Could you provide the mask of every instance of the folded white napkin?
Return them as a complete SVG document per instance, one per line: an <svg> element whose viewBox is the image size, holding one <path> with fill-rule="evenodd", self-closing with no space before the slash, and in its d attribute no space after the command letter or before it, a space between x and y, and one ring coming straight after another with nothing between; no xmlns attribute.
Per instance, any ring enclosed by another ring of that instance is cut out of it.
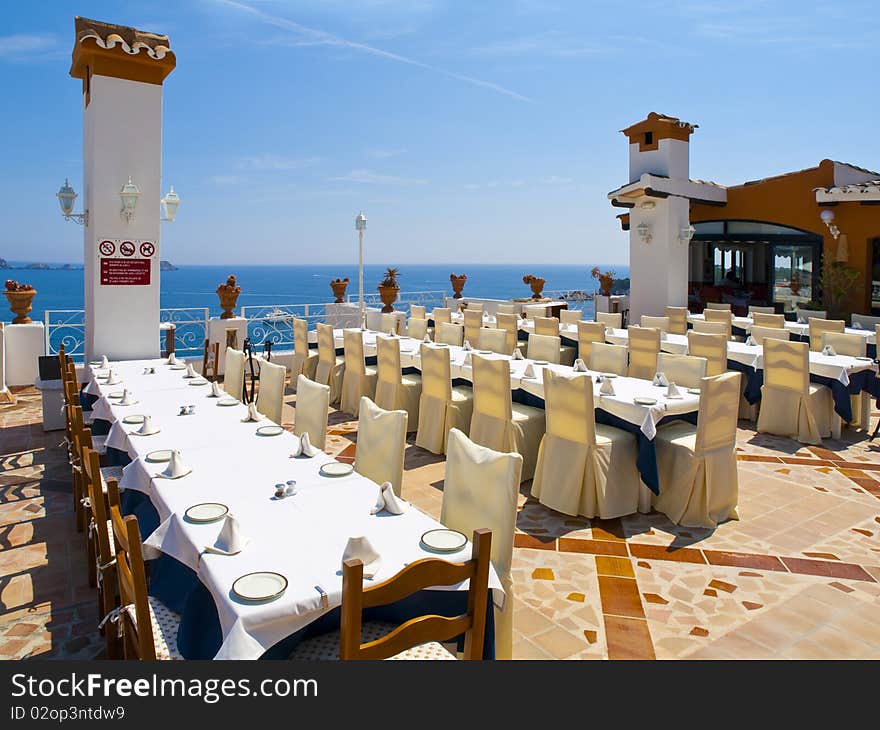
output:
<svg viewBox="0 0 880 730"><path fill-rule="evenodd" d="M174 352L172 352L169 356L167 362L167 364L172 365L178 364L178 361Z"/></svg>
<svg viewBox="0 0 880 730"><path fill-rule="evenodd" d="M668 386L666 396L668 398L677 398L682 397L680 390L673 380Z"/></svg>
<svg viewBox="0 0 880 730"><path fill-rule="evenodd" d="M214 397L218 398L223 396L223 392L220 387L218 381L211 381L211 391L208 397Z"/></svg>
<svg viewBox="0 0 880 730"><path fill-rule="evenodd" d="M463 347L464 351L470 351L472 348L470 343L469 340L464 340Z"/></svg>
<svg viewBox="0 0 880 730"><path fill-rule="evenodd" d="M194 370L192 363L187 363L185 378L193 378L197 377L197 373Z"/></svg>
<svg viewBox="0 0 880 730"><path fill-rule="evenodd" d="M136 401L131 395L127 388L123 390L123 395L119 402L119 405L127 406L136 403Z"/></svg>
<svg viewBox="0 0 880 730"><path fill-rule="evenodd" d="M370 514L376 514L383 510L395 515L401 514L409 508L409 503L396 495L390 482L385 481L380 487L376 503L371 510Z"/></svg>
<svg viewBox="0 0 880 730"><path fill-rule="evenodd" d="M102 355L100 367L103 368L108 368L109 366L109 361L107 356L106 355Z"/></svg>
<svg viewBox="0 0 880 730"><path fill-rule="evenodd" d="M521 348L516 347L514 351L512 357L512 359L517 360L522 360L525 358L524 357L520 349Z"/></svg>
<svg viewBox="0 0 880 730"><path fill-rule="evenodd" d="M397 334L396 331L392 328L388 331L387 335L392 338L396 337Z"/></svg>
<svg viewBox="0 0 880 730"><path fill-rule="evenodd" d="M363 572L365 578L372 578L378 571L381 566L381 558L366 536L358 536L349 538L344 550L342 558L342 563L349 559L359 559L364 563Z"/></svg>
<svg viewBox="0 0 880 730"><path fill-rule="evenodd" d="M863 328L860 322L856 321L851 323L851 328L854 329L863 329Z"/></svg>
<svg viewBox="0 0 880 730"><path fill-rule="evenodd" d="M427 333L424 335L423 342L429 343L433 342L432 341L429 334Z"/></svg>
<svg viewBox="0 0 880 730"><path fill-rule="evenodd" d="M524 370L523 377L532 378L536 377L534 368L532 363L530 361Z"/></svg>
<svg viewBox="0 0 880 730"><path fill-rule="evenodd" d="M311 445L308 433L307 432L301 435L301 447L303 455L310 458L322 453L318 447Z"/></svg>
<svg viewBox="0 0 880 730"><path fill-rule="evenodd" d="M108 372L108 378L106 382L107 385L113 385L121 383L122 379L114 372L112 368Z"/></svg>
<svg viewBox="0 0 880 730"><path fill-rule="evenodd" d="M757 340L751 335L749 335L744 343L749 346L757 346L758 344Z"/></svg>
<svg viewBox="0 0 880 730"><path fill-rule="evenodd" d="M826 345L822 350L822 354L828 356L836 356L837 353L835 351L831 345Z"/></svg>
<svg viewBox="0 0 880 730"><path fill-rule="evenodd" d="M154 426L152 422L151 416L146 415L139 429L134 432L143 435L149 435L154 433L158 431L158 427Z"/></svg>
<svg viewBox="0 0 880 730"><path fill-rule="evenodd" d="M173 450L171 457L166 467L161 473L162 477L173 478L177 478L182 476L190 471L188 467L183 462L181 454L179 450Z"/></svg>
<svg viewBox="0 0 880 730"><path fill-rule="evenodd" d="M245 418L242 419L242 422L252 422L261 420L263 416L257 411L256 402L252 402L248 404L248 412Z"/></svg>
<svg viewBox="0 0 880 730"><path fill-rule="evenodd" d="M805 317L801 316L798 319L798 323L803 324L807 324L807 320Z"/></svg>
<svg viewBox="0 0 880 730"><path fill-rule="evenodd" d="M587 372L588 368L582 358L577 358L574 363L574 371L579 372Z"/></svg>
<svg viewBox="0 0 880 730"><path fill-rule="evenodd" d="M653 379L652 384L656 386L668 386L669 382L663 372L659 371L655 375Z"/></svg>
<svg viewBox="0 0 880 730"><path fill-rule="evenodd" d="M616 394L614 388L612 379L608 378L604 378L601 386L599 392L604 395L608 395L611 396Z"/></svg>
<svg viewBox="0 0 880 730"><path fill-rule="evenodd" d="M464 366L468 366L468 367L472 366L472 357L471 352L466 352L462 362L463 367Z"/></svg>
<svg viewBox="0 0 880 730"><path fill-rule="evenodd" d="M210 552L219 552L231 555L239 553L249 541L241 533L239 523L236 517L231 513L227 513L223 526Z"/></svg>

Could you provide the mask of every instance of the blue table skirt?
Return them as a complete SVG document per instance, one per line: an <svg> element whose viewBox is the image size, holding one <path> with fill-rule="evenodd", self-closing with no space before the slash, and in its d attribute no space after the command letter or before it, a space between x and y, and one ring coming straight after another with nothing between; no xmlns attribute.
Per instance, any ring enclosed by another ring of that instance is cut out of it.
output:
<svg viewBox="0 0 880 730"><path fill-rule="evenodd" d="M817 384L828 386L831 390L834 403L834 411L847 423L852 422L853 418L850 396L866 391L876 399L880 399L880 380L871 369L850 373L850 381L848 387L836 379L810 374L810 381ZM728 360L728 368L743 373L746 378L746 384L744 396L749 403L753 405L759 402L761 398L761 388L763 384L763 369L756 369L733 360Z"/></svg>

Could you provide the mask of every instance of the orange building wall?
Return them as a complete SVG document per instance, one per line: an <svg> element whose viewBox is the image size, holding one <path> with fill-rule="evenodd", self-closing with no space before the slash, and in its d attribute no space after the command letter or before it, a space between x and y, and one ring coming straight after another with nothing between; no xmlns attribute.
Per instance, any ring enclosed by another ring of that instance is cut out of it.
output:
<svg viewBox="0 0 880 730"><path fill-rule="evenodd" d="M836 258L837 244L820 218L822 208L829 207L835 212L835 223L843 234L847 234L850 265L862 272L862 278L850 301L853 311L870 313L870 286L873 254L871 240L880 236L880 206L868 206L853 202L840 203L834 206L825 206L817 203L814 188L834 186L834 163L826 158L817 167L727 189L728 201L725 206L713 206L696 203L691 203L690 216L691 223L724 219L757 221L798 228L823 237L823 257Z"/></svg>

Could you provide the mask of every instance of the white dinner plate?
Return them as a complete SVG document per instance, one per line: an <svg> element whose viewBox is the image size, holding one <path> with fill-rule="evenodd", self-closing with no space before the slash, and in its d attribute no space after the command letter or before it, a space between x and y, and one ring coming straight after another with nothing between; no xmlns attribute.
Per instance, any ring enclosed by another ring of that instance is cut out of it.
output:
<svg viewBox="0 0 880 730"><path fill-rule="evenodd" d="M170 369L175 370L186 370L186 365L180 364L176 364L174 365L169 365Z"/></svg>
<svg viewBox="0 0 880 730"><path fill-rule="evenodd" d="M319 473L325 476L344 476L352 473L354 469L352 464L337 462L334 461L323 465L319 468Z"/></svg>
<svg viewBox="0 0 880 730"><path fill-rule="evenodd" d="M194 505L188 508L184 514L185 519L190 522L200 524L215 522L223 518L228 512L228 507L221 503L214 503L208 502Z"/></svg>
<svg viewBox="0 0 880 730"><path fill-rule="evenodd" d="M448 343L442 342L438 342L436 343L432 343L437 347L447 347L448 345Z"/></svg>
<svg viewBox="0 0 880 730"><path fill-rule="evenodd" d="M115 391L109 394L108 393L108 398L122 398L125 392L121 391Z"/></svg>
<svg viewBox="0 0 880 730"><path fill-rule="evenodd" d="M232 406L239 405L239 401L233 398L221 398L216 405L219 406Z"/></svg>
<svg viewBox="0 0 880 730"><path fill-rule="evenodd" d="M614 373L602 373L603 378L613 379L618 377L618 375Z"/></svg>
<svg viewBox="0 0 880 730"><path fill-rule="evenodd" d="M486 355L491 354L493 354L493 351L489 350L478 350L477 353L480 354Z"/></svg>
<svg viewBox="0 0 880 730"><path fill-rule="evenodd" d="M700 388L688 388L687 391L688 393L693 394L699 395L701 391L700 392Z"/></svg>
<svg viewBox="0 0 880 730"><path fill-rule="evenodd" d="M466 546L467 542L467 538L463 533L449 529L443 528L428 531L421 536L420 543L422 548L433 552L444 553L449 553L458 552Z"/></svg>
<svg viewBox="0 0 880 730"><path fill-rule="evenodd" d="M190 381L189 385L194 386L196 386L207 385L209 381L205 379L196 379Z"/></svg>
<svg viewBox="0 0 880 730"><path fill-rule="evenodd" d="M139 424L143 423L144 419L144 415L136 414L126 416L122 419L124 424Z"/></svg>
<svg viewBox="0 0 880 730"><path fill-rule="evenodd" d="M170 461L172 454L172 450L168 449L156 450L148 453L145 457L146 461L154 463L166 462Z"/></svg>
<svg viewBox="0 0 880 730"><path fill-rule="evenodd" d="M862 361L873 361L873 358L868 357L864 356L855 356L855 358L854 359Z"/></svg>
<svg viewBox="0 0 880 730"><path fill-rule="evenodd" d="M235 580L232 586L232 592L238 599L249 602L261 602L273 600L281 596L287 587L288 581L283 575L273 572L254 572L242 576Z"/></svg>
<svg viewBox="0 0 880 730"><path fill-rule="evenodd" d="M256 434L263 436L273 436L280 435L284 430L281 426L272 424L273 425L268 425L262 426L256 429Z"/></svg>
<svg viewBox="0 0 880 730"><path fill-rule="evenodd" d="M550 363L548 361L540 360L535 360L532 362L536 365L545 366L543 365L547 365Z"/></svg>
<svg viewBox="0 0 880 730"><path fill-rule="evenodd" d="M648 397L637 396L633 398L634 403L642 405L653 405L657 403L657 399Z"/></svg>
<svg viewBox="0 0 880 730"><path fill-rule="evenodd" d="M102 363L102 361L96 361L98 360L94 361L91 361L89 362L90 366L95 367L100 367Z"/></svg>

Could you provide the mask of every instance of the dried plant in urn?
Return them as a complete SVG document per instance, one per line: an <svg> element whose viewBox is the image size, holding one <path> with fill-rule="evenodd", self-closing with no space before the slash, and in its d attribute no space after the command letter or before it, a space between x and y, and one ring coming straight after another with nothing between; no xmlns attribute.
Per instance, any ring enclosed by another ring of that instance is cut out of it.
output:
<svg viewBox="0 0 880 730"><path fill-rule="evenodd" d="M347 287L349 283L349 277L337 278L330 281L331 288L335 297L334 303L343 303Z"/></svg>
<svg viewBox="0 0 880 730"><path fill-rule="evenodd" d="M537 300L542 299L542 293L545 282L545 278L537 277L531 274L526 274L522 279L524 284L528 284L533 292L532 299Z"/></svg>
<svg viewBox="0 0 880 730"><path fill-rule="evenodd" d="M454 274L450 274L450 281L454 293L452 298L458 299L462 298L462 291L468 276L465 274L458 275Z"/></svg>
<svg viewBox="0 0 880 730"><path fill-rule="evenodd" d="M385 272L384 277L378 288L383 305L382 312L386 313L394 311L393 303L396 301L399 289L397 279L399 272L397 268L388 268Z"/></svg>
<svg viewBox="0 0 880 730"><path fill-rule="evenodd" d="M236 305L238 296L241 292L241 287L237 285L235 275L230 275L225 283L220 284L216 291L219 298L221 307L223 311L220 318L225 319L233 318L235 316L233 311Z"/></svg>
<svg viewBox="0 0 880 730"><path fill-rule="evenodd" d="M37 292L31 284L26 284L11 280L5 281L5 289L4 293L9 302L11 311L17 316L12 320L12 324L24 324L31 323L32 319L26 315L32 310L32 301Z"/></svg>
<svg viewBox="0 0 880 730"><path fill-rule="evenodd" d="M602 296L610 297L615 274L614 270L608 270L601 273L599 267L594 267L591 271L591 277L599 280L599 289Z"/></svg>

